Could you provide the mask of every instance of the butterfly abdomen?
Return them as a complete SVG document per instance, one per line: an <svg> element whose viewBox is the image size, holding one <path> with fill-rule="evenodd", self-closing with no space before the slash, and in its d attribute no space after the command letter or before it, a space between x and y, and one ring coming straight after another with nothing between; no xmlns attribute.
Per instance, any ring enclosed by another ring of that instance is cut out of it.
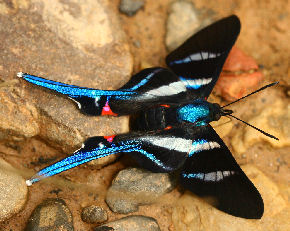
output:
<svg viewBox="0 0 290 231"><path fill-rule="evenodd" d="M165 129L169 127L173 124L177 122L175 110L166 105L166 106L155 107L140 111L140 112L133 115L130 119L130 126L131 130L140 131L161 130Z"/></svg>

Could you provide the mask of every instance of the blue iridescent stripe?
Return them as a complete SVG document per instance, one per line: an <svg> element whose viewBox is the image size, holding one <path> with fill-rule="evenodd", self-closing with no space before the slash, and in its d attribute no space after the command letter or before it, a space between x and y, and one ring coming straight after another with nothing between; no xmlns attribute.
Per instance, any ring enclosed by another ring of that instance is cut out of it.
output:
<svg viewBox="0 0 290 231"><path fill-rule="evenodd" d="M195 85L190 84L190 82L187 82L191 80L192 82L193 80L185 78L181 76L179 76L179 79L185 84L186 88L191 89L196 89L194 90L198 89L204 85L193 84Z"/></svg>
<svg viewBox="0 0 290 231"><path fill-rule="evenodd" d="M23 78L27 81L36 85L50 89L69 96L75 98L73 97L85 96L93 98L95 98L98 96L127 96L136 94L135 92L129 91L116 91L100 90L89 88L75 86L62 83L50 80L27 74L23 74Z"/></svg>
<svg viewBox="0 0 290 231"><path fill-rule="evenodd" d="M203 173L192 173L188 174L184 173L181 175L185 178L196 178L201 179L205 176L204 175Z"/></svg>

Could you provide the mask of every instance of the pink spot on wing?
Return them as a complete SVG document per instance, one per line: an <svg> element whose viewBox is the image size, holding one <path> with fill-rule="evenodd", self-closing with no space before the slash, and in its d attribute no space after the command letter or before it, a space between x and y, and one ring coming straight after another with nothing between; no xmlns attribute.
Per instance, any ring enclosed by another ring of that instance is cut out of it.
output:
<svg viewBox="0 0 290 231"><path fill-rule="evenodd" d="M116 135L111 135L113 136L104 136L104 137L107 141L111 143L113 140L115 136Z"/></svg>
<svg viewBox="0 0 290 231"><path fill-rule="evenodd" d="M103 107L101 115L108 115L117 116L119 115L113 112L112 111L109 105L109 102L107 101L104 107Z"/></svg>

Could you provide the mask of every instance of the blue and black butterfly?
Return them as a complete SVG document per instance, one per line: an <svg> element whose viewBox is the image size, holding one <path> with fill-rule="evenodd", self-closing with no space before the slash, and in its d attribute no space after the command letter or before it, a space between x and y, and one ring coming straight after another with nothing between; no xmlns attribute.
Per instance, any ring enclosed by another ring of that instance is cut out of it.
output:
<svg viewBox="0 0 290 231"><path fill-rule="evenodd" d="M180 171L180 182L185 188L202 197L209 197L214 198L216 207L229 214L243 218L258 219L262 217L264 209L263 201L258 191L239 166L222 140L208 123L219 120L221 116L232 115L233 111L224 109L220 105L206 101L217 81L225 61L240 32L240 21L235 15L220 20L203 29L191 37L165 58L169 69L158 67L145 69L134 75L131 80L118 90L100 90L75 86L53 81L20 72L18 76L33 84L44 87L65 95L76 102L81 112L90 115L131 115L130 125L131 129L130 133L113 136L98 136L87 139L81 148L68 157L56 163L41 170L26 183L30 185L46 177L52 176L92 160L118 153L129 153L143 168L156 172L167 172Z"/></svg>

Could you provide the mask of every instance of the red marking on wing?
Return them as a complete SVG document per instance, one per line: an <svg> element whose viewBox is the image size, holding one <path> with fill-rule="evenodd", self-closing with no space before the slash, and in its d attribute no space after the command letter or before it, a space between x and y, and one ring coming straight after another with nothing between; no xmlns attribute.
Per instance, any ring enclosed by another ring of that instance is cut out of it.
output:
<svg viewBox="0 0 290 231"><path fill-rule="evenodd" d="M159 105L167 108L171 107L169 106L171 105L164 104L163 105Z"/></svg>
<svg viewBox="0 0 290 231"><path fill-rule="evenodd" d="M167 126L167 127L163 129L165 130L169 130L173 127L171 126Z"/></svg>
<svg viewBox="0 0 290 231"><path fill-rule="evenodd" d="M104 136L104 140L105 138L108 142L112 142L115 136L116 135L113 135L109 136Z"/></svg>
<svg viewBox="0 0 290 231"><path fill-rule="evenodd" d="M102 110L101 114L102 116L107 115L117 116L119 115L113 112L112 111L108 103L108 100Z"/></svg>

